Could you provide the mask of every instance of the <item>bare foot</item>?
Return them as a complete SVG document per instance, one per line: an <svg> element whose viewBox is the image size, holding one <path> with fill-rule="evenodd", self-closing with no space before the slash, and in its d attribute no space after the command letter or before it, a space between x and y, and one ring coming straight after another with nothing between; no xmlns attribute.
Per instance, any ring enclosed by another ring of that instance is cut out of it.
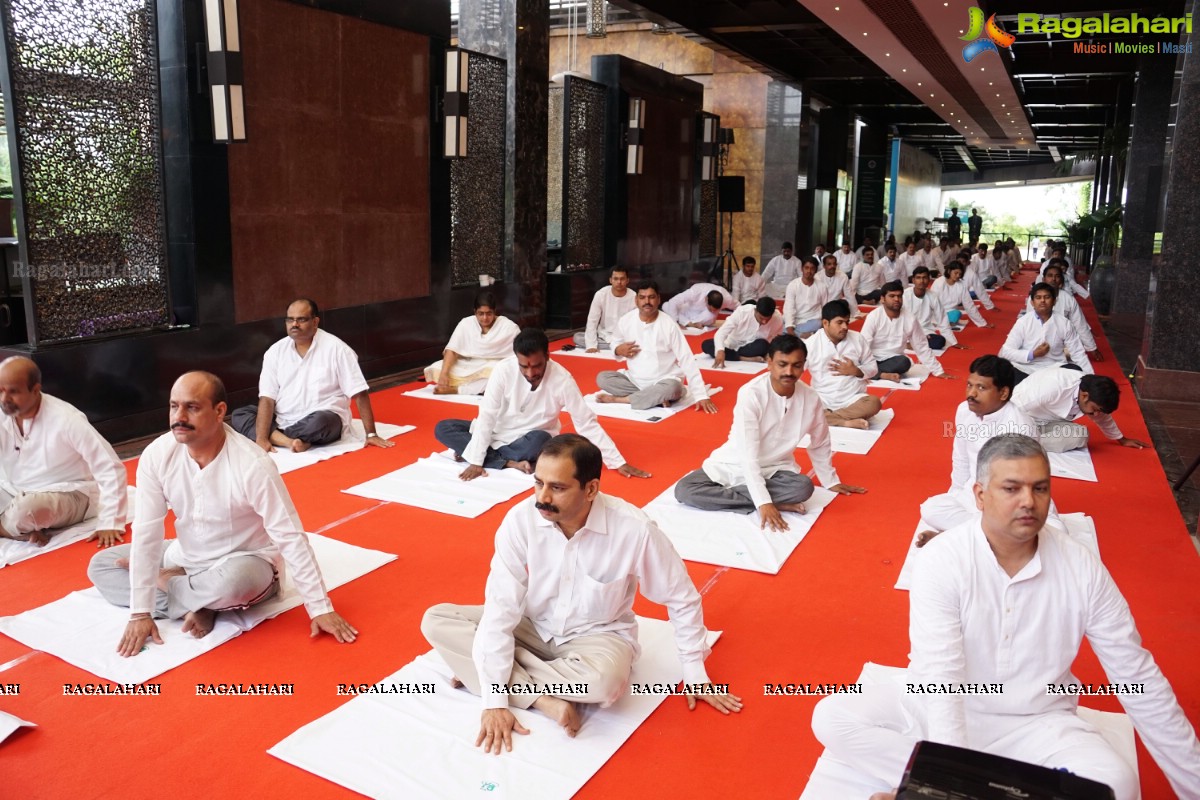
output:
<svg viewBox="0 0 1200 800"><path fill-rule="evenodd" d="M878 374L878 379L887 381L898 382L902 379L900 373L890 372L884 372Z"/></svg>
<svg viewBox="0 0 1200 800"><path fill-rule="evenodd" d="M776 508L780 511L785 512L792 512L802 514L806 514L806 508L804 503L775 503Z"/></svg>
<svg viewBox="0 0 1200 800"><path fill-rule="evenodd" d="M566 700L548 695L542 695L533 703L533 707L560 724L566 731L568 736L574 738L581 726L581 721L577 710L574 704Z"/></svg>
<svg viewBox="0 0 1200 800"><path fill-rule="evenodd" d="M434 386L433 393L436 395L443 395L458 394L457 387L447 386L438 384Z"/></svg>
<svg viewBox="0 0 1200 800"><path fill-rule="evenodd" d="M526 474L532 474L534 469L533 465L528 461L524 460L520 461L514 461L510 460L505 462L505 468L511 468L516 469Z"/></svg>
<svg viewBox="0 0 1200 800"><path fill-rule="evenodd" d="M456 454L454 457L454 461L458 463L465 463L465 459L460 455Z"/></svg>
<svg viewBox="0 0 1200 800"><path fill-rule="evenodd" d="M50 533L47 531L31 531L26 535L25 540L33 544L38 547L43 547L50 541Z"/></svg>
<svg viewBox="0 0 1200 800"><path fill-rule="evenodd" d="M763 363L766 363L766 358L761 356L742 356L740 360L744 361Z"/></svg>
<svg viewBox="0 0 1200 800"><path fill-rule="evenodd" d="M455 676L452 676L451 681L451 686L456 689L461 688L464 686L463 682Z"/></svg>
<svg viewBox="0 0 1200 800"><path fill-rule="evenodd" d="M940 533L940 532L929 530L921 532L917 537L916 542L916 548L922 548L930 541Z"/></svg>
<svg viewBox="0 0 1200 800"><path fill-rule="evenodd" d="M298 439L293 439L289 445L291 452L300 453L306 451L311 447L311 444Z"/></svg>
<svg viewBox="0 0 1200 800"><path fill-rule="evenodd" d="M194 638L202 638L212 631L215 619L216 612L210 609L202 609L198 611L188 612L184 617L182 629L184 633L190 632Z"/></svg>
<svg viewBox="0 0 1200 800"><path fill-rule="evenodd" d="M869 424L867 420L863 419L859 419L845 420L837 418L827 420L830 426L839 427L844 427L865 430L869 428Z"/></svg>
<svg viewBox="0 0 1200 800"><path fill-rule="evenodd" d="M125 569L129 569L129 563L130 563L128 558L119 558L114 561L114 565L119 568Z"/></svg>
<svg viewBox="0 0 1200 800"><path fill-rule="evenodd" d="M604 393L598 393L595 398L596 402L603 403L623 403L628 404L630 401L628 397L618 397Z"/></svg>
<svg viewBox="0 0 1200 800"><path fill-rule="evenodd" d="M174 567L160 570L156 583L158 589L163 592L167 591L170 578L185 575L186 573L184 569L180 567Z"/></svg>

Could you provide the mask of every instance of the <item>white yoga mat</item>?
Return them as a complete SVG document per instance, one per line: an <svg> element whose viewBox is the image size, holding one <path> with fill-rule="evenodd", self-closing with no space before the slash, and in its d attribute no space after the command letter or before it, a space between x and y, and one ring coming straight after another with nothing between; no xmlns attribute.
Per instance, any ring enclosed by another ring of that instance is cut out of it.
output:
<svg viewBox="0 0 1200 800"><path fill-rule="evenodd" d="M1084 447L1066 452L1048 453L1051 470L1051 476L1059 478L1072 479L1090 482L1098 482L1089 448Z"/></svg>
<svg viewBox="0 0 1200 800"><path fill-rule="evenodd" d="M1065 523L1068 534L1088 547L1100 559L1097 535L1094 520L1089 516L1081 512L1058 515ZM894 588L907 591L909 589L915 561L921 551L916 545L917 534L933 527L921 520L918 524L911 540L909 549Z"/></svg>
<svg viewBox="0 0 1200 800"><path fill-rule="evenodd" d="M13 733L22 727L37 727L35 723L29 722L0 710L0 742L6 739Z"/></svg>
<svg viewBox="0 0 1200 800"><path fill-rule="evenodd" d="M711 326L703 328L698 328L689 326L681 329L684 334L688 336L702 336L716 330L716 326Z"/></svg>
<svg viewBox="0 0 1200 800"><path fill-rule="evenodd" d="M589 353L584 347L576 347L571 350L553 350L550 356L555 357L559 356L580 357L610 361L618 361L611 349L601 350L594 353Z"/></svg>
<svg viewBox="0 0 1200 800"><path fill-rule="evenodd" d="M910 358L910 359L915 361L918 357L915 351L906 349L904 354ZM944 355L946 349L931 349L931 353L936 357Z"/></svg>
<svg viewBox="0 0 1200 800"><path fill-rule="evenodd" d="M430 384L419 389L403 392L404 396L475 406L481 406L483 395L455 394L434 394L434 385Z"/></svg>
<svg viewBox="0 0 1200 800"><path fill-rule="evenodd" d="M666 698L662 695L627 695L606 710L592 705L584 707L582 728L573 740L555 722L535 710L513 710L530 735L514 735L513 750L496 756L473 745L480 726L481 700L464 689L450 688L451 670L431 650L380 683L435 683L435 694L361 695L302 728L267 751L275 757L369 797L398 799L487 797L499 800L567 800L587 782ZM669 622L638 618L641 656L633 665L632 683L678 683L682 675ZM720 633L709 631L710 645ZM685 702L676 696L668 702Z"/></svg>
<svg viewBox="0 0 1200 800"><path fill-rule="evenodd" d="M74 592L58 600L15 616L0 617L0 631L33 649L46 652L97 676L118 683L142 683L209 651L263 622L303 604L286 571L284 585L274 599L240 612L223 612L217 615L213 630L201 640L181 631L182 620L158 620L157 625L164 645L148 643L138 655L124 659L115 650L129 619L129 609L110 605L94 587ZM397 555L359 547L315 534L308 535L329 592L396 559ZM296 636L305 636L307 626L298 624Z"/></svg>
<svg viewBox="0 0 1200 800"><path fill-rule="evenodd" d="M867 800L874 792L889 791L897 787L902 776L898 774L890 785L881 783L875 778L859 771L851 765L833 757L826 750L818 760L800 800ZM1133 725L1127 715L1079 707L1078 715L1098 729L1103 737L1137 774L1137 763ZM866 685L902 684L906 681L907 669L885 666L867 662L857 682Z"/></svg>
<svg viewBox="0 0 1200 800"><path fill-rule="evenodd" d="M790 529L783 532L764 531L757 511L748 514L720 511L703 511L680 504L674 497L674 484L644 507L644 511L653 519L672 542L680 556L687 560L772 574L778 573L793 551L809 532L825 508L838 495L822 487L816 487L813 495L805 504L806 514L786 512L782 515Z"/></svg>
<svg viewBox="0 0 1200 800"><path fill-rule="evenodd" d="M298 453L278 447L270 454L281 474L296 470L341 455L364 448L366 439L364 426L361 420L353 419L349 430L345 431L341 439L328 445L312 447L306 451ZM400 426L384 423L376 422L376 431L381 438L390 439L416 429L411 425Z"/></svg>
<svg viewBox="0 0 1200 800"><path fill-rule="evenodd" d="M496 505L507 501L533 488L533 477L515 469L487 469L485 475L470 481L462 481L458 476L469 465L454 461L452 450L435 453L403 468L344 490L345 493L393 503L398 503L467 518L478 517Z"/></svg>
<svg viewBox="0 0 1200 800"><path fill-rule="evenodd" d="M831 447L832 452L864 455L868 453L895 417L895 410L890 408L882 410L868 421L870 427L865 430L835 426L829 428ZM811 438L806 434L801 440L797 447L808 448Z"/></svg>
<svg viewBox="0 0 1200 800"><path fill-rule="evenodd" d="M31 543L4 538L0 538L0 568L26 560L70 545L87 539L96 529L97 518L91 517L73 526L60 530L53 535L45 545L41 546ZM127 486L127 511L129 520L133 520L134 503L136 492L134 486ZM130 538L126 532L126 541Z"/></svg>
<svg viewBox="0 0 1200 800"><path fill-rule="evenodd" d="M698 398L689 391L669 408L659 407L643 410L633 410L629 404L621 403L599 403L594 399L599 392L585 395L585 400L597 416L651 423L657 423L685 410L696 404ZM710 398L724 390L719 386L707 386Z"/></svg>
<svg viewBox="0 0 1200 800"><path fill-rule="evenodd" d="M919 390L921 386L931 375L929 368L922 364L914 364L899 382L877 379L868 381L868 386L874 388L880 388L896 390Z"/></svg>
<svg viewBox="0 0 1200 800"><path fill-rule="evenodd" d="M712 371L719 373L736 373L750 375L756 375L767 369L767 364L763 362L745 361L726 361L724 368L719 369L714 366L715 358L706 354L701 353L695 355L696 362L702 370Z"/></svg>

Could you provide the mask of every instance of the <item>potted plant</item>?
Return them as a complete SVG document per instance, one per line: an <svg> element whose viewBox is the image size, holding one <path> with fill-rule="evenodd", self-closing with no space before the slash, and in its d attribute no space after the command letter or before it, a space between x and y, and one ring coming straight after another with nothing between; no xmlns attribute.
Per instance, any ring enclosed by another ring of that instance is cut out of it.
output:
<svg viewBox="0 0 1200 800"><path fill-rule="evenodd" d="M1109 204L1081 217L1079 223L1083 233L1092 237L1095 258L1089 279L1089 289L1093 303L1100 315L1109 314L1114 293L1116 279L1114 267L1114 260L1119 246L1123 208L1122 204Z"/></svg>

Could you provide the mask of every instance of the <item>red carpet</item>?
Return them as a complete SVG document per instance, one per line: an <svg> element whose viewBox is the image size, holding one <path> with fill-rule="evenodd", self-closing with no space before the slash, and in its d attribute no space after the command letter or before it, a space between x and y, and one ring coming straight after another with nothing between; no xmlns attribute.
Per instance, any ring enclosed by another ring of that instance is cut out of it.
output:
<svg viewBox="0 0 1200 800"><path fill-rule="evenodd" d="M98 680L73 667L0 636L0 667L0 683L21 683L20 696L0 696L0 708L40 724L0 744L5 798L249 797L254 796L354 797L353 793L269 757L266 748L346 700L335 695L336 683L377 681L428 648L417 627L423 610L438 601L481 602L496 527L510 503L471 521L345 495L340 489L400 467L438 448L431 431L438 418L473 416L474 408L405 397L396 388L374 395L375 416L384 421L419 426L387 451L374 449L336 458L284 476L307 528L341 540L397 553L400 559L332 593L337 609L363 633L353 646L309 639L306 615L298 608L161 677L161 697L63 698L61 684ZM851 683L865 660L903 666L907 650L907 593L892 590L923 498L948 486L951 443L942 431L962 396L967 366L975 356L996 351L1022 304L1031 276L1025 272L1019 288L993 294L998 310L984 313L996 330L969 328L959 337L972 351L949 351L941 360L957 381L928 380L920 392L896 391L885 398L898 416L869 456L837 455L834 462L845 482L867 486L868 495L838 498L776 577L689 563L692 579L704 592L708 626L726 631L707 664L713 680L728 682L747 704L741 716L726 719L704 706L689 714L682 698L668 699L582 790L578 797L796 798L821 750L809 727L813 698L762 696L764 682ZM1102 555L1133 609L1146 644L1172 682L1193 724L1200 720L1200 597L1200 566L1154 451L1122 449L1097 436L1091 449L1100 484L1057 480L1053 493L1061 511L1084 511L1096 518ZM717 416L688 412L654 425L607 420L603 423L630 462L653 473L648 481L624 479L606 470L601 488L641 505L653 498L725 440L741 375L705 373L706 379L727 389L715 397ZM84 569L95 546L82 543L0 571L0 615L20 612L87 585ZM297 696L277 698L196 698L194 684L217 681L294 682ZM1121 384L1124 402L1115 416L1126 435L1150 441L1136 403L1102 334L1097 336L1105 359L1095 367ZM1160 772L1139 744L1139 762L1146 800L1172 796ZM604 362L561 357L587 393ZM1086 650L1075 670L1082 681L1101 681L1103 672ZM665 618L664 610L639 599L638 612ZM1083 301L1096 333L1101 332L1089 302ZM1088 701L1112 711L1117 703Z"/></svg>

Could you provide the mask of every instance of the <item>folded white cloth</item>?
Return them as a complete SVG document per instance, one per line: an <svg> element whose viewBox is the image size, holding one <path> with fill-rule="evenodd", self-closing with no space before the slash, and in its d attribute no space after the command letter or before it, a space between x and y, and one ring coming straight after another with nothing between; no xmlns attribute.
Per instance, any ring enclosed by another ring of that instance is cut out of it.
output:
<svg viewBox="0 0 1200 800"><path fill-rule="evenodd" d="M673 485L643 508L672 542L680 556L686 560L773 574L777 574L794 550L809 532L824 509L838 495L822 487L816 487L813 495L805 504L806 514L787 512L781 514L790 527L788 531L776 532L764 530L756 510L746 514L724 511L704 511L683 505L676 500Z"/></svg>
<svg viewBox="0 0 1200 800"><path fill-rule="evenodd" d="M35 723L29 722L0 710L0 742L6 739L17 730L22 727L37 727Z"/></svg>
<svg viewBox="0 0 1200 800"><path fill-rule="evenodd" d="M668 418L685 410L696 404L698 398L688 390L684 396L669 407L659 407L643 410L633 410L629 404L621 403L601 403L596 401L595 397L599 392L585 395L585 400L593 411L598 416L642 422L656 423ZM708 386L708 391L710 398L724 390L719 386Z"/></svg>
<svg viewBox="0 0 1200 800"><path fill-rule="evenodd" d="M719 369L714 366L715 359L711 356L703 353L695 355L696 362L702 370L707 370L719 373L737 373L749 375L756 375L768 368L766 362L746 361L742 360L736 361L726 361L724 368Z"/></svg>
<svg viewBox="0 0 1200 800"><path fill-rule="evenodd" d="M895 410L890 408L882 410L868 421L870 427L866 430L834 426L829 428L831 448L832 452L864 455L868 453L895 417ZM809 444L810 438L806 433L797 447L806 448Z"/></svg>
<svg viewBox="0 0 1200 800"><path fill-rule="evenodd" d="M1048 453L1051 470L1051 476L1059 478L1072 479L1090 482L1098 482L1093 462L1088 447L1083 447L1071 451Z"/></svg>
<svg viewBox="0 0 1200 800"><path fill-rule="evenodd" d="M610 361L618 361L611 349L601 350L594 353L590 353L584 348L578 346L571 350L553 350L550 356L555 357L560 356L583 357Z"/></svg>
<svg viewBox="0 0 1200 800"><path fill-rule="evenodd" d="M481 394L434 394L434 385L428 385L419 389L403 392L404 396L468 405L480 406L483 398Z"/></svg>
<svg viewBox="0 0 1200 800"><path fill-rule="evenodd" d="M576 738L568 738L556 722L531 709L513 712L531 734L514 736L513 750L496 757L473 745L480 725L480 698L450 686L451 671L432 650L378 683L433 686L432 694L363 694L297 731L267 751L273 756L369 797L406 799L483 797L528 800L567 800L588 781L663 701L664 695L627 695L608 708L589 705L582 708L583 724ZM682 675L669 622L638 617L638 631L642 652L632 669L631 683L677 684ZM710 645L720 633L709 631Z"/></svg>
<svg viewBox="0 0 1200 800"><path fill-rule="evenodd" d="M868 381L868 387L898 390L919 390L921 386L930 376L929 368L921 364L914 364L899 382L887 380L876 379Z"/></svg>
<svg viewBox="0 0 1200 800"><path fill-rule="evenodd" d="M87 539L96 530L97 518L91 517L75 525L55 532L44 546L0 537L0 568L26 560L70 545ZM133 518L136 490L130 485L127 489L128 495L128 507L129 520Z"/></svg>
<svg viewBox="0 0 1200 800"><path fill-rule="evenodd" d="M847 800L851 798L866 800L874 793L892 791L896 786L883 784L873 777L859 772L854 766L831 756L825 750L818 760L800 800ZM1079 707L1078 715L1095 727L1114 750L1121 754L1136 774L1137 764L1133 725L1127 715ZM864 666L857 682L866 685L902 684L906 681L907 669L885 666L868 662ZM897 775L897 784L902 776Z"/></svg>
<svg viewBox="0 0 1200 800"><path fill-rule="evenodd" d="M716 326L711 326L702 328L690 327L690 326L681 329L684 334L690 336L701 336L713 331L716 330Z"/></svg>
<svg viewBox="0 0 1200 800"><path fill-rule="evenodd" d="M486 469L487 475L468 481L460 480L459 475L468 465L454 461L452 450L447 450L441 453L435 453L403 468L344 490L345 493L388 502L399 503L467 518L478 517L496 505L507 501L533 488L533 477L515 469Z"/></svg>
<svg viewBox="0 0 1200 800"><path fill-rule="evenodd" d="M56 601L14 616L0 617L0 631L31 648L48 653L102 678L118 683L143 683L224 643L262 622L303 604L285 571L285 579L276 598L239 612L223 612L217 615L213 629L205 638L197 639L181 631L182 620L158 620L157 625L164 644L148 643L138 655L126 659L115 650L129 619L129 609L108 604L94 587L74 592ZM315 534L307 534L329 592L396 559L397 555L359 547Z"/></svg>
<svg viewBox="0 0 1200 800"><path fill-rule="evenodd" d="M365 429L361 420L354 419L348 429L344 431L341 439L328 445L312 447L300 454L278 447L270 454L275 462L280 474L292 471L347 453L361 449L366 446ZM411 425L400 426L384 423L376 422L376 434L385 439L390 439L416 429Z"/></svg>

